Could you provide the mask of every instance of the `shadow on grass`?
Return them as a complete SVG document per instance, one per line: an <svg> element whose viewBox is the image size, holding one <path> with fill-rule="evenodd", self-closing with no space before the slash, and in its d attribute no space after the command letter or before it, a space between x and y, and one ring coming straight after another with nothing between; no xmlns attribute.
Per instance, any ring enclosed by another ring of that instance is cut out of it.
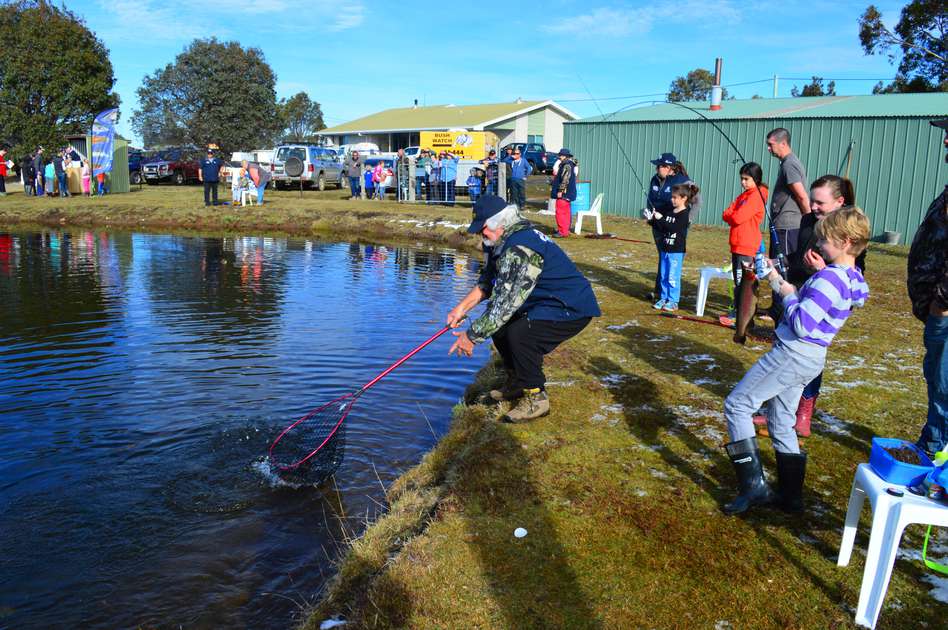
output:
<svg viewBox="0 0 948 630"><path fill-rule="evenodd" d="M626 426L639 441L653 450L662 460L720 505L736 495L736 482L732 467L721 446L697 435L674 408L666 403L657 384L648 378L626 372L621 366L604 357L593 357L586 368L593 376L610 378L609 389L614 399L623 405ZM841 582L825 580L807 564L801 551L774 533L774 527L781 527L813 549L825 559L832 561L838 551L835 547L809 535L813 530L841 531L844 521L845 496L830 504L810 490L806 495L807 511L801 515L787 515L775 508L759 508L738 517L788 563L835 602L852 601L852 593L845 591ZM721 367L714 374L742 374L742 365L734 359L709 346L673 335L673 341L666 342L672 347L683 347L679 355L698 352L712 356ZM654 332L632 327L621 331L626 338L624 342L632 353L662 372L668 371L669 365L666 359L651 351L655 345L638 343L645 332ZM760 440L766 469L776 471L768 440ZM669 439L676 440L695 456L698 462L707 461L706 466L695 465L690 457L676 453ZM729 384L719 383L705 388L723 398L729 391Z"/></svg>
<svg viewBox="0 0 948 630"><path fill-rule="evenodd" d="M532 628L601 627L595 616L595 611L585 598L575 573L567 561L568 555L560 543L555 525L537 489L537 484L530 476L531 465L511 427L490 422L484 425L477 449L469 453L452 488L462 503L469 535L496 603L503 615L505 628ZM512 535L514 526L524 527L529 534L519 540Z"/></svg>

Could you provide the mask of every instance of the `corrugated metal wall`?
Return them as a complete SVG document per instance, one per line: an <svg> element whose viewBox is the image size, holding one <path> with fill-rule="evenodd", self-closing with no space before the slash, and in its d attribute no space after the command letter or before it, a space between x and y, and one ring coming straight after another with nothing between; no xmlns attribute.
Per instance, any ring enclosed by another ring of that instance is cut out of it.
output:
<svg viewBox="0 0 948 630"><path fill-rule="evenodd" d="M902 232L902 243L910 241L927 207L948 181L941 130L930 126L927 118L831 118L749 119L716 122L748 159L762 165L766 181L771 188L776 178L778 163L766 150L765 135L775 127L786 127L791 133L793 149L805 166L809 182L824 174L845 174L848 146L855 140L849 177L855 182L858 204L869 214L876 237L886 230ZM655 169L648 161L664 151L672 151L684 163L690 176L702 189L703 207L695 220L701 224L724 225L719 216L725 207L741 192L738 173L741 162L726 140L709 122L699 121L566 123L564 145L569 146L580 162L580 179L592 181L591 194L604 193L603 210L611 215L638 216L645 203L643 191L624 158L619 143L646 186Z"/></svg>

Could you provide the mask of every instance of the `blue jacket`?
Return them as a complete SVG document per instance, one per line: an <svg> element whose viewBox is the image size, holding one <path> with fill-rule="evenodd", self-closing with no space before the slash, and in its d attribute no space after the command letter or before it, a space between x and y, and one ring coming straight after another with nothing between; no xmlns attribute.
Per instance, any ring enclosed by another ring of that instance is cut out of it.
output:
<svg viewBox="0 0 948 630"><path fill-rule="evenodd" d="M517 180L524 180L532 173L533 169L527 160L522 157L518 160L513 160L509 162L511 167L511 178Z"/></svg>
<svg viewBox="0 0 948 630"><path fill-rule="evenodd" d="M591 285L564 252L545 235L533 228L517 230L507 238L499 252L490 252L496 258L488 262L494 266L506 249L516 246L524 246L538 253L543 259L543 269L532 292L517 312L517 316L524 314L532 320L559 321L567 321L590 317L600 316L601 312Z"/></svg>
<svg viewBox="0 0 948 630"><path fill-rule="evenodd" d="M673 208L671 201L671 190L674 185L686 183L690 180L685 174L676 174L668 176L661 184L657 175L653 176L649 184L648 199L651 208L658 211L663 214L667 214L671 212Z"/></svg>
<svg viewBox="0 0 948 630"><path fill-rule="evenodd" d="M457 177L457 171L459 160L458 158L446 158L441 160L442 174L442 181L449 182L455 181Z"/></svg>

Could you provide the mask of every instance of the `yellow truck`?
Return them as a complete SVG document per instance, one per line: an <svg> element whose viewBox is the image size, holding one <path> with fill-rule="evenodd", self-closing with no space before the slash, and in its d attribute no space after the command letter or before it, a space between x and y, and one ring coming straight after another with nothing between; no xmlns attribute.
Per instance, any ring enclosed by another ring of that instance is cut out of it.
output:
<svg viewBox="0 0 948 630"><path fill-rule="evenodd" d="M436 153L447 151L464 160L481 160L485 159L489 150L498 148L499 140L495 133L480 131L420 131L419 148L432 150Z"/></svg>

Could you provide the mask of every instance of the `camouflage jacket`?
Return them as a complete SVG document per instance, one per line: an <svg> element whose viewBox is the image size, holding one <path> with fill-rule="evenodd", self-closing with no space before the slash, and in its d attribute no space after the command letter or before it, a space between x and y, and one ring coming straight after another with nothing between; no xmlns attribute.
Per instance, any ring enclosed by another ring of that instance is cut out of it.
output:
<svg viewBox="0 0 948 630"><path fill-rule="evenodd" d="M532 249L522 246L511 247L498 258L494 256L493 252L502 250L504 242L508 236L522 229L529 229L533 226L528 222L524 221L513 225L490 250L487 254L487 260L478 285L490 299L488 307L484 314L472 322L467 335L474 344L480 343L489 338L510 320L531 294L543 269L543 258Z"/></svg>
<svg viewBox="0 0 948 630"><path fill-rule="evenodd" d="M931 204L921 225L915 235L908 258L908 273L907 286L912 305L913 314L923 322L927 320L932 303L936 302L939 308L948 310L948 206L948 185L941 195Z"/></svg>

